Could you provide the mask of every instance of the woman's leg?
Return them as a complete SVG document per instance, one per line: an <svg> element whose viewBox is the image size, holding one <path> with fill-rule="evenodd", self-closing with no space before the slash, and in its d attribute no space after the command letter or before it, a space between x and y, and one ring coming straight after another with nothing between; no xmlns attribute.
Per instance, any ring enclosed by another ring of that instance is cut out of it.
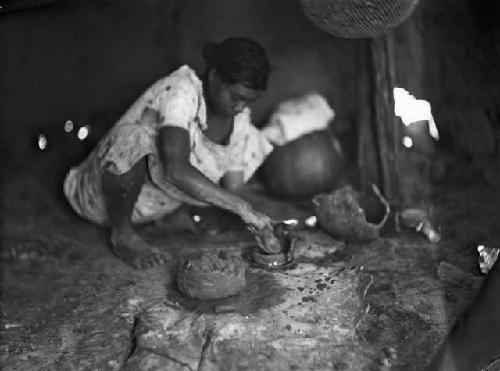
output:
<svg viewBox="0 0 500 371"><path fill-rule="evenodd" d="M163 263L166 253L162 253L156 248L152 247L139 236L134 230L131 218L133 210L139 194L146 178L147 166L147 159L145 156L131 167L129 171L120 175L116 175L108 171L104 171L102 178L102 189L111 229L111 240L112 248L115 254L126 262L137 268L146 268Z"/></svg>

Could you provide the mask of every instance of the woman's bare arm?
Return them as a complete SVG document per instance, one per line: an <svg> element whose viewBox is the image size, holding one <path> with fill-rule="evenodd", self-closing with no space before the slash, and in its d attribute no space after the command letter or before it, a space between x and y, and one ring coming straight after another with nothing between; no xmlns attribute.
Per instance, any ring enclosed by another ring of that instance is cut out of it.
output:
<svg viewBox="0 0 500 371"><path fill-rule="evenodd" d="M160 154L162 161L166 180L175 185L191 196L199 200L230 211L240 215L245 222L254 226L260 228L270 225L270 219L265 215L254 210L251 205L242 199L232 194L215 184L196 168L191 165L189 161L190 153L190 144L189 133L184 129L176 127L166 126L159 129L159 142Z"/></svg>

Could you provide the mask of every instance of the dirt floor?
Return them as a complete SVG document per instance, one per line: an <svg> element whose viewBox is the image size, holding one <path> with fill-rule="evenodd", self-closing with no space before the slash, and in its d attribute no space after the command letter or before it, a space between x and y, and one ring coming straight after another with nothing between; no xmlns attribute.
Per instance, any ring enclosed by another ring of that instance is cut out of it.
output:
<svg viewBox="0 0 500 371"><path fill-rule="evenodd" d="M59 191L60 179L46 179L38 166L29 176L21 173L4 182L2 218L0 359L3 370L349 370L423 370L458 315L473 298L482 280L477 265L477 245L491 243L497 236L499 213L497 196L487 185L467 183L442 185L434 190L432 196L433 214L443 236L441 242L432 245L421 235L408 230L400 233L388 232L380 240L364 245L344 244L317 228L294 231L297 240L296 263L287 270L268 271L248 266L246 289L234 297L218 301L201 302L185 299L175 286L176 261L143 271L133 269L116 258L109 250L106 230L89 224L72 213ZM177 256L196 249L220 249L245 256L253 242L252 237L236 219L225 216L219 219L220 234L210 235L189 231L175 217L139 228L145 238ZM308 205L272 199L260 189L252 189L247 196L277 220L307 216L312 212ZM457 281L442 279L436 274L442 261L477 277Z"/></svg>

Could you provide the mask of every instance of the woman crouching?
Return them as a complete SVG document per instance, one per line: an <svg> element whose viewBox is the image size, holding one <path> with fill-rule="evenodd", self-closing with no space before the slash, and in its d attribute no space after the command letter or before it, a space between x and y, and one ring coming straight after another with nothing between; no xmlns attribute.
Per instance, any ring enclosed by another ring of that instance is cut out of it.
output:
<svg viewBox="0 0 500 371"><path fill-rule="evenodd" d="M211 205L236 213L250 228L261 229L271 226L270 218L230 191L244 184L261 164L273 147L260 131L252 125L248 105L259 97L260 93L266 89L270 68L269 61L263 48L252 40L241 38L230 38L219 44L208 43L202 50L208 67L200 79L190 67L183 66L155 83L144 92L103 138L82 164L70 170L64 184L64 192L73 209L81 216L93 222L110 226L112 251L120 258L137 268L145 268L164 262L159 250L151 246L136 233L133 224L158 220L185 204L205 206Z"/></svg>

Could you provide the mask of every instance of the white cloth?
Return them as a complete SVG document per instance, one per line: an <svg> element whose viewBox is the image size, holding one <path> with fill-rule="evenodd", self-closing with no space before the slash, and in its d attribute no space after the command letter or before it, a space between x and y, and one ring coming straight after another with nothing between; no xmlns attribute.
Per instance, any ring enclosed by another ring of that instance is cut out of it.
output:
<svg viewBox="0 0 500 371"><path fill-rule="evenodd" d="M261 131L271 143L280 146L314 131L326 129L329 122L333 119L335 115L334 111L323 96L316 92L312 92L301 96L292 98L281 102L272 113L267 123Z"/></svg>

